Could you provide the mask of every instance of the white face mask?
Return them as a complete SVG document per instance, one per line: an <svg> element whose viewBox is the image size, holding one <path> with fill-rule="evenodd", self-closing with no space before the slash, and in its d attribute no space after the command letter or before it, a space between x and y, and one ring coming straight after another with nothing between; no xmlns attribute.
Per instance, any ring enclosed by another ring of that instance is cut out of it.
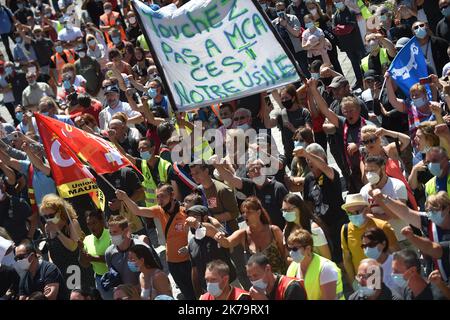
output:
<svg viewBox="0 0 450 320"><path fill-rule="evenodd" d="M226 119L221 119L223 124L226 128L230 127L232 123L232 119L230 118L224 118Z"/></svg>
<svg viewBox="0 0 450 320"><path fill-rule="evenodd" d="M120 246L123 242L124 241L124 237L121 235L113 235L115 236L111 236L111 240L112 244L114 244L116 246Z"/></svg>
<svg viewBox="0 0 450 320"><path fill-rule="evenodd" d="M248 124L242 124L244 125L239 125L238 124L237 129L242 129L244 131L248 130L250 127L250 125Z"/></svg>
<svg viewBox="0 0 450 320"><path fill-rule="evenodd" d="M314 9L309 10L310 14L314 16L317 15L317 9L314 8Z"/></svg>
<svg viewBox="0 0 450 320"><path fill-rule="evenodd" d="M110 14L112 11L112 9L106 9L103 11L107 14Z"/></svg>
<svg viewBox="0 0 450 320"><path fill-rule="evenodd" d="M198 227L200 228L196 229L195 234L195 239L200 240L202 240L206 235L206 228L204 227Z"/></svg>
<svg viewBox="0 0 450 320"><path fill-rule="evenodd" d="M46 222L52 222L54 224L58 224L60 220L61 219L57 216L54 216L56 217L50 219L46 219Z"/></svg>
<svg viewBox="0 0 450 320"><path fill-rule="evenodd" d="M252 180L256 185L260 186L264 185L264 184L266 180L266 176L261 174L260 176L252 178Z"/></svg>
<svg viewBox="0 0 450 320"><path fill-rule="evenodd" d="M367 172L366 175L366 177L368 181L371 185L375 185L380 181L380 177L377 173L373 172Z"/></svg>
<svg viewBox="0 0 450 320"><path fill-rule="evenodd" d="M79 52L78 54L80 58L84 58L86 55L86 53L84 52Z"/></svg>
<svg viewBox="0 0 450 320"><path fill-rule="evenodd" d="M129 20L130 23L132 24L136 23L136 18L134 17L130 17Z"/></svg>
<svg viewBox="0 0 450 320"><path fill-rule="evenodd" d="M14 250L11 250L11 252L3 257L4 258L0 261L0 265L9 266L9 267L13 267L16 263L14 259Z"/></svg>

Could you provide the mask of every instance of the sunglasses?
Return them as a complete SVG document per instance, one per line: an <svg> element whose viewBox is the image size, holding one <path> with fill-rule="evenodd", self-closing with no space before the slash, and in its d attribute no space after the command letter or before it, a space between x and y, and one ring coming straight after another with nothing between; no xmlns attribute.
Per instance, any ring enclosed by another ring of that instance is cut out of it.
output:
<svg viewBox="0 0 450 320"><path fill-rule="evenodd" d="M56 212L51 214L45 215L43 215L43 218L46 220L52 219L56 216Z"/></svg>
<svg viewBox="0 0 450 320"><path fill-rule="evenodd" d="M14 259L16 262L20 260L22 260L29 257L31 253L30 254L20 255L15 256Z"/></svg>
<svg viewBox="0 0 450 320"><path fill-rule="evenodd" d="M413 30L417 30L420 26L420 28L424 28L425 26L425 24L418 24L420 25L415 25L417 26L413 27Z"/></svg>
<svg viewBox="0 0 450 320"><path fill-rule="evenodd" d="M379 244L376 242L371 242L366 244L361 244L361 248L364 250L366 248L373 248L377 245Z"/></svg>
<svg viewBox="0 0 450 320"><path fill-rule="evenodd" d="M374 138L370 138L366 140L362 140L361 143L363 145L367 145L372 144L376 142L378 138L376 137L372 137Z"/></svg>
<svg viewBox="0 0 450 320"><path fill-rule="evenodd" d="M287 248L289 252L290 251L296 252L302 248L304 247L297 248L299 247L289 247Z"/></svg>

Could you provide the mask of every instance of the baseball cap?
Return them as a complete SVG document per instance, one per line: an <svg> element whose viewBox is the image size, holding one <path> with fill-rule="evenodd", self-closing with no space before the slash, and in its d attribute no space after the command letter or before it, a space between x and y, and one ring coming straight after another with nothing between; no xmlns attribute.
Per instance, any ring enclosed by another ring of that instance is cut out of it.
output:
<svg viewBox="0 0 450 320"><path fill-rule="evenodd" d="M378 80L380 79L380 75L377 74L375 70L371 69L370 69L364 73L364 79L367 80Z"/></svg>
<svg viewBox="0 0 450 320"><path fill-rule="evenodd" d="M333 88L338 88L343 85L348 84L349 84L348 80L343 76L340 75L333 78L332 81L328 87Z"/></svg>
<svg viewBox="0 0 450 320"><path fill-rule="evenodd" d="M118 93L120 93L120 91L118 87L119 86L114 85L110 85L109 87L108 85L104 91L105 91L105 94L113 92Z"/></svg>
<svg viewBox="0 0 450 320"><path fill-rule="evenodd" d="M201 217L208 215L208 208L202 205L195 205L186 210L187 214L193 214L203 216Z"/></svg>

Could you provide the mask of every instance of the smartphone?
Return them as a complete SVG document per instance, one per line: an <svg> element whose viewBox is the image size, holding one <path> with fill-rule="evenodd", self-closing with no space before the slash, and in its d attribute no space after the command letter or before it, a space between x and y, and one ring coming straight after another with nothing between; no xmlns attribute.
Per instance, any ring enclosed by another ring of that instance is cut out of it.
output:
<svg viewBox="0 0 450 320"><path fill-rule="evenodd" d="M424 77L426 78L421 78L420 77L419 82L421 85L428 84L432 83L432 81L431 77Z"/></svg>

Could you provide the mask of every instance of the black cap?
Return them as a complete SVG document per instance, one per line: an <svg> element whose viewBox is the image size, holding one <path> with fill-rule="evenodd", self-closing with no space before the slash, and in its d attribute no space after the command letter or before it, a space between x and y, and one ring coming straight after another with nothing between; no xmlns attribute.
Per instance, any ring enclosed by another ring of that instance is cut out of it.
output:
<svg viewBox="0 0 450 320"><path fill-rule="evenodd" d="M375 70L372 69L368 69L364 74L364 80L374 80L379 81L381 77L381 76L377 74Z"/></svg>
<svg viewBox="0 0 450 320"><path fill-rule="evenodd" d="M209 212L208 213L208 208L202 205L195 205L186 210L188 214L192 214L199 215L203 217L203 216L207 216Z"/></svg>
<svg viewBox="0 0 450 320"><path fill-rule="evenodd" d="M120 93L120 90L118 86L114 85L109 85L111 86L107 86L105 90L104 89L105 94L112 92L119 93Z"/></svg>

